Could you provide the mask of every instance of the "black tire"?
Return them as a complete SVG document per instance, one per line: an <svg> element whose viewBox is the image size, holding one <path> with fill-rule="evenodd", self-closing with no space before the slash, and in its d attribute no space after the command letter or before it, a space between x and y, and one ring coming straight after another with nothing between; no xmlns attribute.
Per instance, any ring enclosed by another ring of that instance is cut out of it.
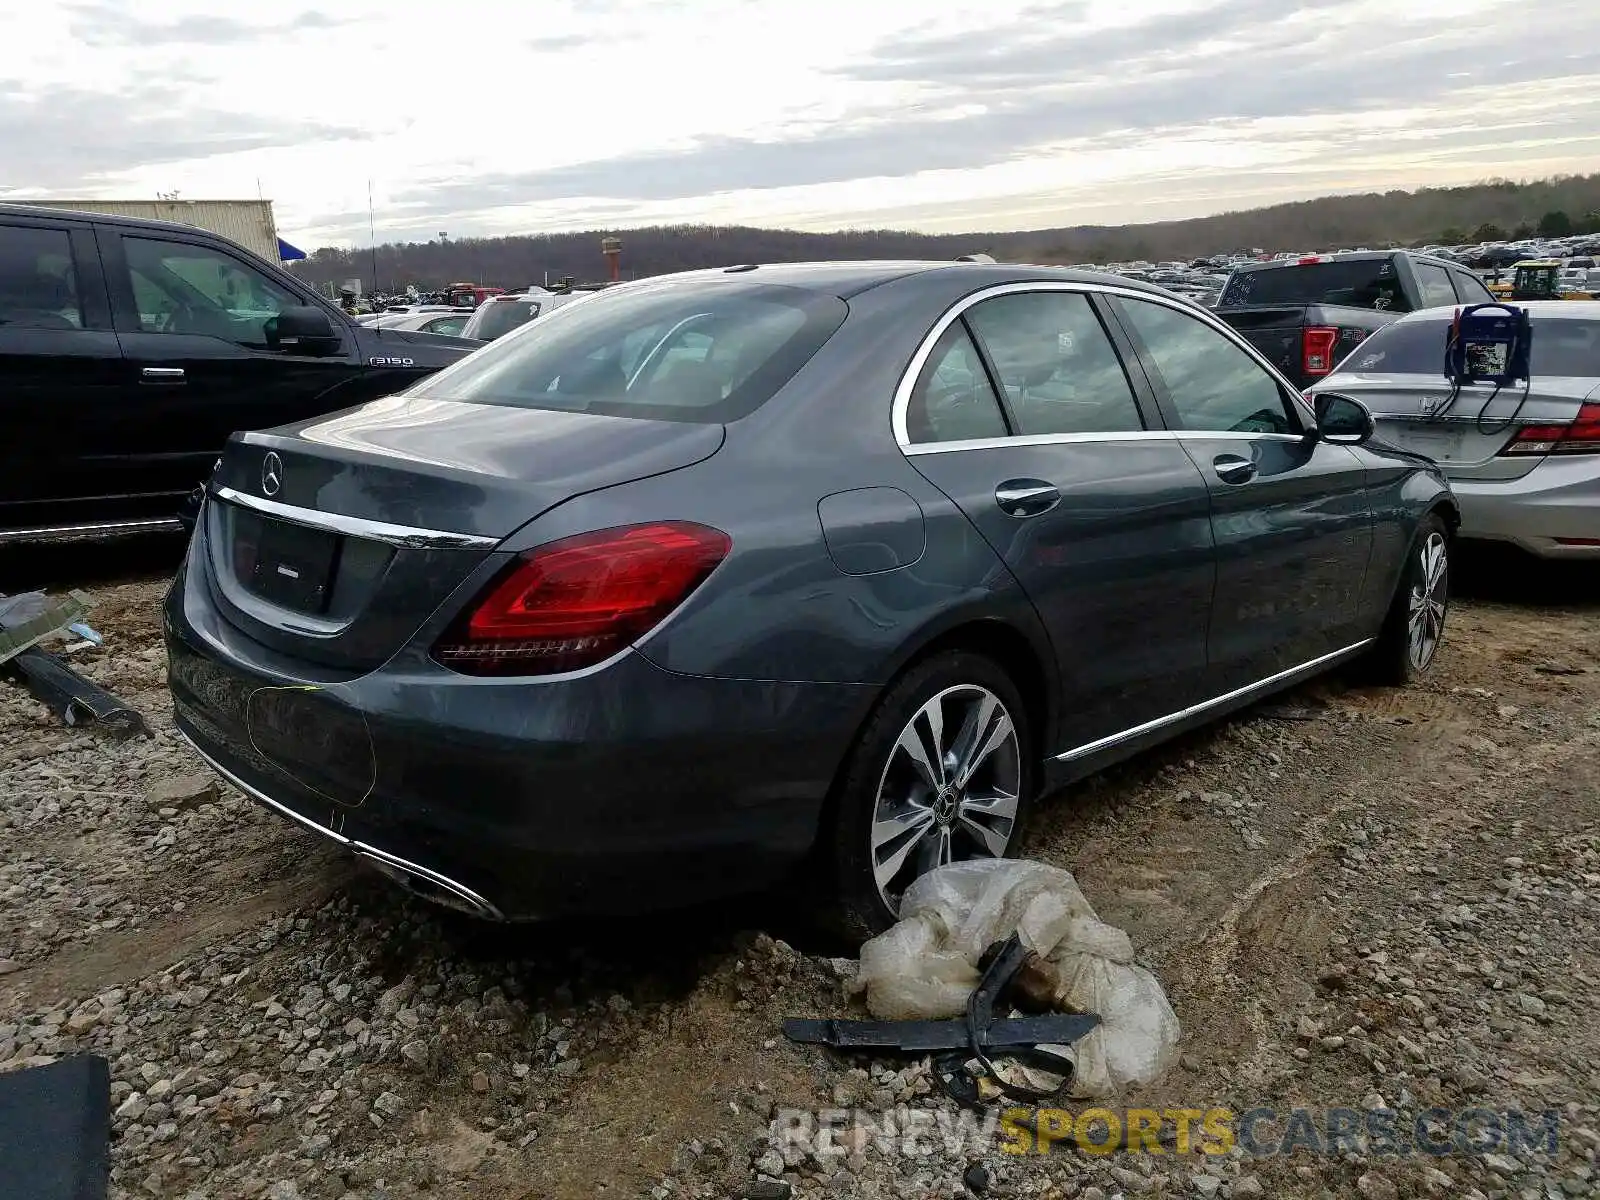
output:
<svg viewBox="0 0 1600 1200"><path fill-rule="evenodd" d="M1430 513L1420 522L1377 643L1367 656L1366 675L1375 683L1401 687L1415 680L1431 668L1442 640L1449 599L1449 558L1452 547L1450 529L1437 513ZM1419 601L1436 605L1436 620L1423 616L1432 637L1424 638L1422 652L1418 652L1411 620L1413 604ZM1428 557L1433 550L1441 553L1437 577L1430 586Z"/></svg>
<svg viewBox="0 0 1600 1200"><path fill-rule="evenodd" d="M891 888L888 899L879 884L873 831L883 785L893 798L905 794L895 821L922 821L912 794L928 799L928 829L919 835L909 826L903 840L918 844L907 854L900 878L908 882L919 861L929 861L948 845L952 859L994 856L977 852L980 840L973 832L979 825L1005 837L1000 857L1014 854L1033 793L1036 770L1031 722L1019 689L1004 669L988 657L960 650L937 654L913 666L887 689L859 734L834 791L830 824L821 831L819 851L828 895L826 925L855 942L883 931L896 919L892 905L904 885ZM964 790L949 796L957 781L948 770L948 758L963 748L959 739L968 713L983 704L984 692L1008 717L1012 733L983 759ZM916 719L916 732L925 739L932 732L924 711L938 697L945 716L942 744L950 753L940 775L948 783L945 791L935 796L909 754L897 745ZM982 808L1011 790L1013 778L1017 799L1012 816ZM885 864L903 843L899 839L885 849Z"/></svg>

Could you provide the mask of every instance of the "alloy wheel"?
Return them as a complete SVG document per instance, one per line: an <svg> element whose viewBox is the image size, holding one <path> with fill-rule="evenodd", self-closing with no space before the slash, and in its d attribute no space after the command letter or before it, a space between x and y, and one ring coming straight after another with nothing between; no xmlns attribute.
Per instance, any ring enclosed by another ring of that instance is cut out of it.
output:
<svg viewBox="0 0 1600 1200"><path fill-rule="evenodd" d="M1418 550L1417 575L1410 591L1408 610L1408 652L1411 666L1419 671L1425 670L1434 658L1441 640L1448 601L1448 554L1445 539L1441 533L1432 532Z"/></svg>
<svg viewBox="0 0 1600 1200"><path fill-rule="evenodd" d="M871 862L880 896L891 911L897 911L900 897L912 879L939 865L967 859L1004 856L1014 835L1020 801L1022 766L1017 728L1010 712L996 694L979 685L965 684L944 689L922 705L905 725L890 752L879 781L870 833Z"/></svg>

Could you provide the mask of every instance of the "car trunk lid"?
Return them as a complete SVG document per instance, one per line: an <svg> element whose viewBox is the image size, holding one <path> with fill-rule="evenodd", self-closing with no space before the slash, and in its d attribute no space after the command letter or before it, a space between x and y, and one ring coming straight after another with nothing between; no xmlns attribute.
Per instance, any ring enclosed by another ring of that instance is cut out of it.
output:
<svg viewBox="0 0 1600 1200"><path fill-rule="evenodd" d="M1378 441L1432 458L1449 478L1489 482L1522 478L1544 457L1535 453L1503 453L1524 427L1565 426L1572 424L1585 400L1600 392L1593 378L1542 377L1529 388L1462 387L1452 401L1453 387L1440 375L1342 375L1317 389L1349 394L1365 402L1373 413Z"/></svg>
<svg viewBox="0 0 1600 1200"><path fill-rule="evenodd" d="M214 596L229 620L262 643L293 657L357 672L377 667L401 647L452 593L481 567L503 537L562 502L584 493L693 465L715 454L724 440L724 426L468 403L400 396L276 431L234 434L213 476L204 529Z"/></svg>

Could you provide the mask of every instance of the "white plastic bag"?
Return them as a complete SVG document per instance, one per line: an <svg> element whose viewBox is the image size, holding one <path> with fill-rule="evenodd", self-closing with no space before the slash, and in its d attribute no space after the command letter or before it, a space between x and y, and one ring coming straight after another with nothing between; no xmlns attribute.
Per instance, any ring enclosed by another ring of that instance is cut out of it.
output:
<svg viewBox="0 0 1600 1200"><path fill-rule="evenodd" d="M1133 947L1125 932L1100 922L1070 872L1033 861L984 859L946 865L914 880L902 900L900 922L862 947L859 978L869 1010L880 1019L950 1018L960 1016L979 977L978 960L988 947L1016 932L1025 946L1040 956L1052 986L1052 1003L1062 1011L1099 1014L1102 1024L1072 1047L1060 1048L1074 1059L1073 1093L1082 1096L1108 1096L1126 1085L1150 1083L1175 1061L1181 1028L1157 979L1133 962Z"/></svg>

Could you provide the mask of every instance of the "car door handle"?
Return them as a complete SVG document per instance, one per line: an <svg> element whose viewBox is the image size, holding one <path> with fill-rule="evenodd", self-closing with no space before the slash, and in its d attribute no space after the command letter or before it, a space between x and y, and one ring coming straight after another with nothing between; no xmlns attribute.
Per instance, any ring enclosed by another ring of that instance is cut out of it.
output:
<svg viewBox="0 0 1600 1200"><path fill-rule="evenodd" d="M1043 514L1054 508L1062 498L1057 487L1045 481L1036 479L1014 479L1003 482L996 487L995 498L999 507L1008 514L1019 518Z"/></svg>
<svg viewBox="0 0 1600 1200"><path fill-rule="evenodd" d="M144 367L141 371L141 382L148 384L182 384L186 382L185 372L184 368L166 367Z"/></svg>
<svg viewBox="0 0 1600 1200"><path fill-rule="evenodd" d="M1218 477L1224 482L1232 484L1243 484L1254 478L1257 473L1256 464L1251 460L1234 455L1221 455L1213 459L1213 466Z"/></svg>

